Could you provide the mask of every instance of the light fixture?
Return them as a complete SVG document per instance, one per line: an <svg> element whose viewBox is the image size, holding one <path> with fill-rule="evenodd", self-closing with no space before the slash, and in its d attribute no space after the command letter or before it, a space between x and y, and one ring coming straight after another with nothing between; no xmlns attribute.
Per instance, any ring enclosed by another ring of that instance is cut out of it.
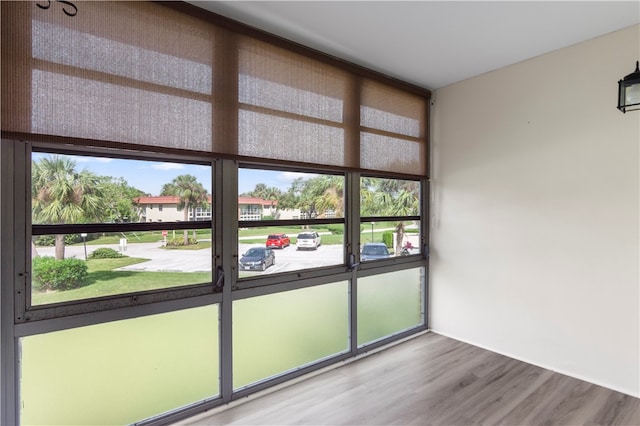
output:
<svg viewBox="0 0 640 426"><path fill-rule="evenodd" d="M617 108L623 112L640 109L640 61L636 61L636 68L634 72L626 76L618 82L619 87L618 104Z"/></svg>

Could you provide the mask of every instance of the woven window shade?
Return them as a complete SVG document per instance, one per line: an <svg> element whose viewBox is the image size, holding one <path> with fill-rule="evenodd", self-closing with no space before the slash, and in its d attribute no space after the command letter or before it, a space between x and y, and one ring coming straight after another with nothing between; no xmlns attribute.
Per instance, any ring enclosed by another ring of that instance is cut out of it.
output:
<svg viewBox="0 0 640 426"><path fill-rule="evenodd" d="M15 67L6 75L3 68L3 88L7 78L24 88L15 100L24 106L15 111L11 107L11 100L5 98L3 90L2 123L3 130L77 138L203 151L212 151L212 126L213 32L211 27L198 20L173 13L168 9L144 3L77 2L77 16L70 17L63 13L62 4L53 2L47 10L37 7L38 2L2 4L2 26L9 20L27 28L19 28L27 40L12 40L6 52L3 36L3 61L15 61Z"/></svg>
<svg viewBox="0 0 640 426"><path fill-rule="evenodd" d="M344 166L343 100L348 80L346 73L320 62L248 37L239 42L239 94L240 110L238 150L239 155L319 164Z"/></svg>
<svg viewBox="0 0 640 426"><path fill-rule="evenodd" d="M38 135L65 137L59 140L148 149L154 147L181 152L185 150L243 158L253 158L421 175L426 173L426 105L429 95L419 95L354 74L354 67L312 52L302 54L300 46L290 49L281 41L274 42L267 36L254 37L253 32L231 25L220 25L221 18L214 19L204 13L186 13L178 7L146 2L72 2L77 12L73 17L63 12L71 6L51 1L47 10L40 7L48 2L7 2L0 2L2 11L2 132L38 140Z"/></svg>
<svg viewBox="0 0 640 426"><path fill-rule="evenodd" d="M363 169L374 170L379 170L416 175L424 175L426 172L426 147L424 143L389 137L371 133L361 132L361 161Z"/></svg>
<svg viewBox="0 0 640 426"><path fill-rule="evenodd" d="M361 167L367 169L391 171L422 175L426 173L427 153L425 136L426 120L426 103L424 98L372 81L364 81L362 89L362 95L360 111L361 124L366 130L361 133L360 143L361 161Z"/></svg>

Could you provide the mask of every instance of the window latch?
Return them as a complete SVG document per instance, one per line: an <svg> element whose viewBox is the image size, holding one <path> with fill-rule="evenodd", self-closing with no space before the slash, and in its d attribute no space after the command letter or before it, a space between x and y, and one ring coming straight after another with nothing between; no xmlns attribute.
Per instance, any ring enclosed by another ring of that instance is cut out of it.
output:
<svg viewBox="0 0 640 426"><path fill-rule="evenodd" d="M223 289L224 283L224 271L223 269L220 265L217 269L217 279L213 289L216 291L220 291Z"/></svg>
<svg viewBox="0 0 640 426"><path fill-rule="evenodd" d="M359 262L355 262L355 256L352 252L349 256L349 266L348 264L349 271L351 271L355 270L359 266Z"/></svg>

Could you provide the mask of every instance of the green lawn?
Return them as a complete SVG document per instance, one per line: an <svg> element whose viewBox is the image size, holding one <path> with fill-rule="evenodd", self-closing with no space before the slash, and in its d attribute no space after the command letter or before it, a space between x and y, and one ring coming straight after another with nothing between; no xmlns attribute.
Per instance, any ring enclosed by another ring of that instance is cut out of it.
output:
<svg viewBox="0 0 640 426"><path fill-rule="evenodd" d="M191 273L175 272L122 271L117 271L112 269L148 261L148 259L125 257L114 259L91 259L87 261L89 274L82 287L72 290L41 293L34 291L32 295L32 305L46 304L126 293L157 289L193 284L211 282L211 272L195 272Z"/></svg>
<svg viewBox="0 0 640 426"><path fill-rule="evenodd" d="M146 231L142 232L130 232L107 235L101 236L95 239L87 240L86 245L92 245L119 244L121 238L126 237L129 243L135 243L156 242L163 241L162 231ZM208 228L203 230L196 230L197 239L205 239L203 240L211 239L211 232ZM174 238L174 232L175 232L175 237L180 237L184 234L182 230L176 231L168 231L168 239ZM189 236L191 239L193 231L189 229ZM73 245L81 245L81 242Z"/></svg>

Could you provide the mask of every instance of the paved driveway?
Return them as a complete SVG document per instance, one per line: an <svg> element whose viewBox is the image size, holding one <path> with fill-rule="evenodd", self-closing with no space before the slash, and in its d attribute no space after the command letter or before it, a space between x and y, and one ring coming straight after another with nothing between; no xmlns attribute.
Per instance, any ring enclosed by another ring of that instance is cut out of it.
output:
<svg viewBox="0 0 640 426"><path fill-rule="evenodd" d="M157 243L129 243L126 248L122 253L128 256L150 259L149 261L120 268L118 270L149 271L161 271L192 272L211 271L211 249L191 250L172 250L162 248L162 242ZM65 247L65 257L75 257L79 259L84 259L84 249L82 245ZM38 254L42 256L54 256L54 247L37 247ZM89 254L94 250L101 247L108 247L120 252L120 247L117 245L87 245L87 253Z"/></svg>
<svg viewBox="0 0 640 426"><path fill-rule="evenodd" d="M174 250L162 248L162 242L154 243L133 243L129 242L123 254L129 256L149 259L148 261L124 267L118 270L145 271L207 272L212 270L211 249L191 250ZM300 251L293 245L283 249L274 250L276 261L275 265L266 269L265 274L340 264L343 263L343 245L323 245L313 251ZM79 259L84 259L84 247L81 245L65 246L65 257L75 257ZM37 253L42 256L54 256L54 247L37 247ZM87 245L87 255L99 247L108 247L120 252L120 247L116 245ZM241 255L251 247L263 247L259 244L247 244L241 243L238 248Z"/></svg>

